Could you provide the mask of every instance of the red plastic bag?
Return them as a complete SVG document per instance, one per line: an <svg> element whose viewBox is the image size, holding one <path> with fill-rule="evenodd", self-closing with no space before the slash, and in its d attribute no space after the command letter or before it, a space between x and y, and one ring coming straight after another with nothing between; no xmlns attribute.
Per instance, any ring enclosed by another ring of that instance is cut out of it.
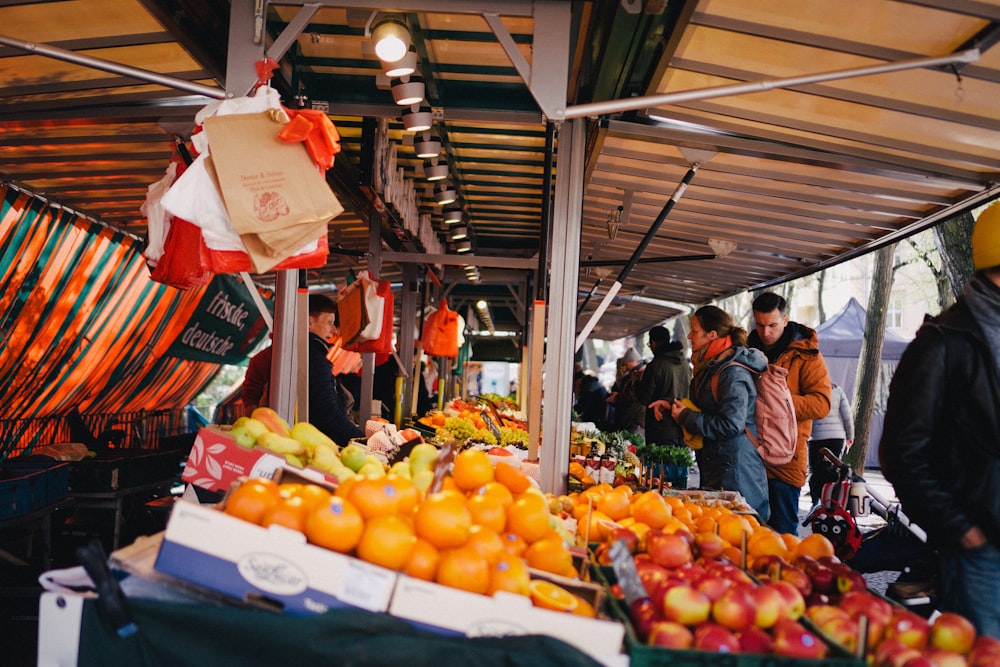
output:
<svg viewBox="0 0 1000 667"><path fill-rule="evenodd" d="M250 257L246 252L227 250L209 250L211 270L215 273L226 273L255 272ZM288 257L275 266L272 270L282 270L306 268L320 268L326 265L329 249L326 236L319 239L315 250Z"/></svg>
<svg viewBox="0 0 1000 667"><path fill-rule="evenodd" d="M173 217L164 244L163 254L151 274L152 280L181 289L188 289L209 284L213 276L210 264L209 251L204 241L200 228L184 219Z"/></svg>
<svg viewBox="0 0 1000 667"><path fill-rule="evenodd" d="M423 349L430 356L436 356L453 358L458 356L458 314L448 309L446 301L442 301L438 309L425 318L422 334Z"/></svg>
<svg viewBox="0 0 1000 667"><path fill-rule="evenodd" d="M379 336L372 340L355 342L343 345L344 349L360 353L369 352L386 355L392 353L392 343L394 304L394 298L390 281L374 281L377 283L376 292L378 296L383 298L383 311L381 321L381 328Z"/></svg>

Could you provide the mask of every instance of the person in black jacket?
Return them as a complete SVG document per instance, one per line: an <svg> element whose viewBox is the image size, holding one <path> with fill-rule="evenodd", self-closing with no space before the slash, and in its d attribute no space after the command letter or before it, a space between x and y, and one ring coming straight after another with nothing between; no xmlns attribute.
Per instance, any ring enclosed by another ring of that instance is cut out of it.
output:
<svg viewBox="0 0 1000 667"><path fill-rule="evenodd" d="M312 294L309 299L309 421L341 446L346 445L351 438L363 438L364 434L358 426L350 420L332 372L332 365L327 356L329 349L329 340L340 329L336 303L326 295Z"/></svg>
<svg viewBox="0 0 1000 667"><path fill-rule="evenodd" d="M661 445L683 445L683 434L681 428L667 412L661 420L657 419L653 409L649 407L655 401L664 400L670 403L675 399L689 398L692 369L684 356L682 344L678 341L672 342L669 331L664 326L655 326L649 330L649 346L653 353L653 360L648 363L642 371L642 376L635 384L635 394L638 401L647 406L645 418L645 442Z"/></svg>
<svg viewBox="0 0 1000 667"><path fill-rule="evenodd" d="M927 318L902 356L892 380L879 453L881 466L886 479L891 482L906 514L928 533L928 544L938 549L941 561L939 608L962 614L974 623L978 632L1000 638L1000 496L1000 204L993 204L979 216L972 238L975 273L957 302L938 316Z"/></svg>

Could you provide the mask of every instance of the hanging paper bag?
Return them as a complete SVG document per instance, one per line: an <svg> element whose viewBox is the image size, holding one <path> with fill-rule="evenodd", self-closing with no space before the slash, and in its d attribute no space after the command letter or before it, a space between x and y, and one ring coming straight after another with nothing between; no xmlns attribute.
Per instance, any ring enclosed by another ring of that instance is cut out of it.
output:
<svg viewBox="0 0 1000 667"><path fill-rule="evenodd" d="M352 344L357 340L359 334L369 323L368 313L364 301L364 290L362 282L357 280L338 292L338 315L340 322L340 335L343 347Z"/></svg>
<svg viewBox="0 0 1000 667"><path fill-rule="evenodd" d="M325 234L326 222L342 212L343 208L327 184L323 175L310 158L303 144L283 142L278 136L285 123L272 120L273 112L214 116L205 120L204 128L209 142L214 173L233 228L239 233L258 272L269 270L280 261L301 249L304 244Z"/></svg>
<svg viewBox="0 0 1000 667"><path fill-rule="evenodd" d="M442 300L438 309L425 318L422 334L422 341L425 352L430 356L437 356L453 358L458 356L458 314L448 309L446 301Z"/></svg>

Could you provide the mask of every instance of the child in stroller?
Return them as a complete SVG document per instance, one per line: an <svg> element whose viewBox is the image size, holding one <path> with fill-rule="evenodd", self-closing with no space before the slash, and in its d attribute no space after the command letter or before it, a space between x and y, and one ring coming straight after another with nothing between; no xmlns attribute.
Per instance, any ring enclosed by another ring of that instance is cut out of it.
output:
<svg viewBox="0 0 1000 667"><path fill-rule="evenodd" d="M903 513L899 505L884 498L847 464L834 455L830 450L823 448L821 453L825 461L836 470L837 479L824 485L821 500L803 521L803 526L811 526L813 531L823 534L833 543L838 557L863 575L884 572L900 572L896 580L888 585L885 592L886 596L927 617L934 611L934 589L938 574L938 560L934 551L926 543L926 533ZM885 524L863 534L855 519L873 514L885 520Z"/></svg>

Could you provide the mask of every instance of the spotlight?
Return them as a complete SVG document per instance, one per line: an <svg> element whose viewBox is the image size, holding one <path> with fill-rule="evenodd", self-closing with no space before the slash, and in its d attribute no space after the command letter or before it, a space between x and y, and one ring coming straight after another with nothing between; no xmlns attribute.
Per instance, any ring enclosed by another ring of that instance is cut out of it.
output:
<svg viewBox="0 0 1000 667"><path fill-rule="evenodd" d="M411 46L403 57L397 61L392 63L383 61L382 63L385 74L390 77L400 77L413 74L417 68L417 55L415 49Z"/></svg>
<svg viewBox="0 0 1000 667"><path fill-rule="evenodd" d="M450 239L453 241L459 241L468 238L468 231L466 225L461 225L452 228L450 235Z"/></svg>
<svg viewBox="0 0 1000 667"><path fill-rule="evenodd" d="M390 84L393 97L397 105L407 106L416 104L423 100L425 95L425 83L423 77L416 75L408 76L392 79Z"/></svg>
<svg viewBox="0 0 1000 667"><path fill-rule="evenodd" d="M442 145L439 137L428 132L424 132L419 139L414 138L414 147L417 157L422 158L430 158L440 155Z"/></svg>
<svg viewBox="0 0 1000 667"><path fill-rule="evenodd" d="M457 194L454 188L451 184L444 182L440 182L435 186L434 191L437 203L440 205L444 205L452 203L456 200Z"/></svg>
<svg viewBox="0 0 1000 667"><path fill-rule="evenodd" d="M436 181L445 179L449 174L449 169L447 161L435 157L424 162L423 167L426 180L431 181Z"/></svg>
<svg viewBox="0 0 1000 667"><path fill-rule="evenodd" d="M461 207L455 206L453 207L446 207L443 211L443 220L446 225L462 222L463 214Z"/></svg>
<svg viewBox="0 0 1000 667"><path fill-rule="evenodd" d="M381 61L388 63L395 63L405 56L411 44L411 35L406 25L401 19L394 17L388 17L376 25L371 32L375 53Z"/></svg>
<svg viewBox="0 0 1000 667"><path fill-rule="evenodd" d="M471 241L465 240L457 243L456 248L457 253L466 253L472 251L472 246Z"/></svg>
<svg viewBox="0 0 1000 667"><path fill-rule="evenodd" d="M402 123L407 131L421 132L431 129L433 122L433 112L431 107L425 105L413 104L401 114Z"/></svg>

